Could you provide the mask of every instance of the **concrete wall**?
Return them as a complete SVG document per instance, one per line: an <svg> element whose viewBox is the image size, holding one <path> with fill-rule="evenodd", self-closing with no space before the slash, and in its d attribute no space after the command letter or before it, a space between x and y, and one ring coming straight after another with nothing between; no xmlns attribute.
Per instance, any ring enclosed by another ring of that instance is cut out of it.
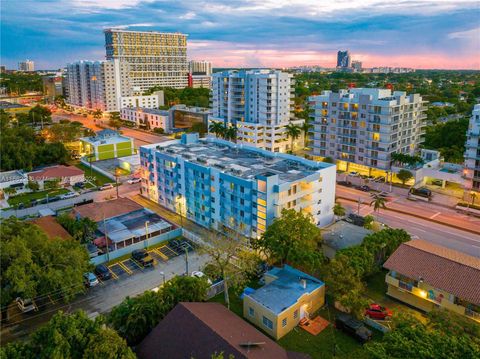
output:
<svg viewBox="0 0 480 359"><path fill-rule="evenodd" d="M115 259L131 253L133 250L146 248L147 245L150 246L178 237L182 235L182 231L179 227L173 230L148 239L148 245L145 240L117 250L109 252L108 256L105 254L92 258L91 258L90 262L95 265L101 264Z"/></svg>

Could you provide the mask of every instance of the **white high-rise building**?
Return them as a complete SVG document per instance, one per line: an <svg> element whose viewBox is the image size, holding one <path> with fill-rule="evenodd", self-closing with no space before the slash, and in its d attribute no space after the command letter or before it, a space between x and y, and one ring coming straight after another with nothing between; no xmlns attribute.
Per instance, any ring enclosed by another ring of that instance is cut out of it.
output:
<svg viewBox="0 0 480 359"><path fill-rule="evenodd" d="M465 158L466 190L480 192L480 104L475 104L469 124L467 135Z"/></svg>
<svg viewBox="0 0 480 359"><path fill-rule="evenodd" d="M243 70L239 71L228 71L213 73L212 78L212 115L209 122L221 122L228 126L237 126L237 143L253 146L275 152L285 152L290 149L290 140L286 133L286 126L291 123L293 99L292 75L278 70ZM294 123L299 125L304 121L300 120ZM301 141L301 136L295 141Z"/></svg>
<svg viewBox="0 0 480 359"><path fill-rule="evenodd" d="M67 65L67 79L68 95L67 102L71 105L88 109L99 109L106 112L118 112L124 107L138 107L157 108L163 105L163 93L157 93L147 96L135 95L129 76L130 64L116 60L110 61L80 61L73 63Z"/></svg>
<svg viewBox="0 0 480 359"><path fill-rule="evenodd" d="M156 86L179 88L185 88L188 84L187 39L187 35L179 33L165 33L149 31L132 31L116 29L107 29L105 32L105 38L106 56L107 60L112 60L116 59L130 64L129 75L134 91L141 92Z"/></svg>
<svg viewBox="0 0 480 359"><path fill-rule="evenodd" d="M18 63L18 70L20 71L33 72L34 70L34 61L30 60L26 60Z"/></svg>
<svg viewBox="0 0 480 359"><path fill-rule="evenodd" d="M191 60L189 63L189 70L192 75L203 75L210 76L212 73L212 66L211 62L207 61L203 61Z"/></svg>
<svg viewBox="0 0 480 359"><path fill-rule="evenodd" d="M408 95L404 92L397 91L392 94L391 90L385 89L363 88L354 88L336 93L325 91L320 95L309 97L311 107L314 111L313 156L322 159L329 157L337 161L337 165L340 170L357 171L363 173L370 173L372 169L391 170L392 153L401 153L413 155L419 150L419 146L423 141L426 113L425 102L419 94Z"/></svg>

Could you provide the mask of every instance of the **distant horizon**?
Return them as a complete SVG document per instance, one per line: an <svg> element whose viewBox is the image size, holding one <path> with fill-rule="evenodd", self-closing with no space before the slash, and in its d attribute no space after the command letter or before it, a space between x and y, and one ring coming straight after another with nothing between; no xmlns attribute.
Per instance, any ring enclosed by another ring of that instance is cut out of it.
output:
<svg viewBox="0 0 480 359"><path fill-rule="evenodd" d="M337 50L349 50L353 60L361 61L364 67L403 67L419 69L458 70L480 70L480 27L478 23L478 0L406 0L399 3L387 3L382 0L339 0L319 5L316 0L239 0L234 2L214 0L196 2L181 0L27 0L20 2L7 1L2 3L1 26L1 64L11 69L17 69L17 63L28 58L33 60L38 68L63 68L67 63L83 59L105 59L104 37L103 29L114 28L143 31L180 32L189 34L187 54L189 59L211 61L214 67L281 68L299 66L335 67Z"/></svg>

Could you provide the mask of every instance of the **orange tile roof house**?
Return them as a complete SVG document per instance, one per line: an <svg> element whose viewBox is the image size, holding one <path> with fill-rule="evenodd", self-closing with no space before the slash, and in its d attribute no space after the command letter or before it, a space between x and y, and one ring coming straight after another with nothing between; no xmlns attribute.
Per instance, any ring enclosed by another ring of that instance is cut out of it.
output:
<svg viewBox="0 0 480 359"><path fill-rule="evenodd" d="M466 316L480 322L480 259L451 249L421 240L412 240L401 245L383 265L390 271L386 277L388 288L387 294L425 311L429 311L438 308L443 308Z"/></svg>
<svg viewBox="0 0 480 359"><path fill-rule="evenodd" d="M90 218L93 222L98 222L104 219L107 219L119 216L138 210L143 209L141 205L127 198L118 198L112 200L101 202L96 202L76 207L72 210L75 216L86 217Z"/></svg>
<svg viewBox="0 0 480 359"><path fill-rule="evenodd" d="M40 188L43 188L45 181L50 181L55 179L59 179L61 186L70 186L76 183L85 181L84 171L76 167L72 166L56 165L58 166L53 166L44 168L40 170L28 173L28 177L30 181L35 181L40 184Z"/></svg>
<svg viewBox="0 0 480 359"><path fill-rule="evenodd" d="M310 357L305 354L288 352L275 342L264 334L219 303L189 302L191 303L179 303L149 334L137 347L137 354L140 359L166 358L171 359L211 359L213 353L223 353L225 359L232 355L236 359L305 359Z"/></svg>
<svg viewBox="0 0 480 359"><path fill-rule="evenodd" d="M53 216L43 216L45 217L40 217L32 220L31 223L41 228L47 235L51 239L58 237L64 239L72 239L71 235L59 224Z"/></svg>

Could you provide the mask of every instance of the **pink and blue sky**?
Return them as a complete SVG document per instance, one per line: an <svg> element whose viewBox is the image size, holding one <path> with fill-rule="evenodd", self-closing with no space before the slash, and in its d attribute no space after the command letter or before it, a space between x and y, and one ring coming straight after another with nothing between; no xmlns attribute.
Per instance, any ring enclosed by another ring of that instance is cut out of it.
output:
<svg viewBox="0 0 480 359"><path fill-rule="evenodd" d="M354 59L363 61L364 67L381 66L395 66L421 68L466 69L480 69L480 0L228 0L33 0L2 0L1 19L1 63L9 68L16 68L17 62L27 58L35 60L37 69L53 69L62 67L69 62L82 59L101 60L105 57L103 28L118 27L136 30L178 31L188 34L188 58L193 59L204 59L212 61L215 67L282 67L300 65L334 66L338 49L350 49Z"/></svg>

